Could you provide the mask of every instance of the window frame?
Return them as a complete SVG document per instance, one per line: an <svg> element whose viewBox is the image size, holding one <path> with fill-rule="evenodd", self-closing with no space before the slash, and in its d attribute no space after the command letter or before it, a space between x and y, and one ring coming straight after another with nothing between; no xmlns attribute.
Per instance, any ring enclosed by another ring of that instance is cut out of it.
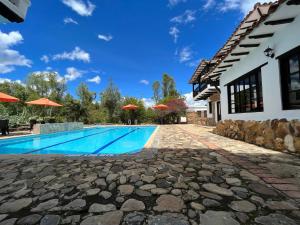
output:
<svg viewBox="0 0 300 225"><path fill-rule="evenodd" d="M280 78L282 107L283 110L299 110L300 108L300 103L297 105L291 104L289 98L289 92L292 92L289 88L289 84L290 76L298 72L299 74L299 81L300 79L300 46L297 47L287 52L282 55L277 57L279 61L280 71ZM290 70L289 60L295 56L299 57L298 58L298 71L296 72L291 73Z"/></svg>
<svg viewBox="0 0 300 225"><path fill-rule="evenodd" d="M231 114L256 113L259 112L264 112L263 94L262 75L261 68L267 64L267 62L261 66L234 80L227 84L228 106L228 113ZM246 110L249 109L246 104L250 104L250 110ZM253 103L254 105L256 101L256 106L257 107L253 108ZM255 82L251 83L253 76ZM233 86L233 93L230 91ZM246 95L249 91L249 96ZM248 85L248 88L245 87Z"/></svg>

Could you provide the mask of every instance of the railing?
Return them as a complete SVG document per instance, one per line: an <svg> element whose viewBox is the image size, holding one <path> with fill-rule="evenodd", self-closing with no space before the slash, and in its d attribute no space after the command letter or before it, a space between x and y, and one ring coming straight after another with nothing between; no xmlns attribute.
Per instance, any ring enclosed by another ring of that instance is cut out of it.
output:
<svg viewBox="0 0 300 225"><path fill-rule="evenodd" d="M194 87L193 96L194 98L196 96L208 87L208 84L206 83L201 83L203 84L199 84L195 89Z"/></svg>

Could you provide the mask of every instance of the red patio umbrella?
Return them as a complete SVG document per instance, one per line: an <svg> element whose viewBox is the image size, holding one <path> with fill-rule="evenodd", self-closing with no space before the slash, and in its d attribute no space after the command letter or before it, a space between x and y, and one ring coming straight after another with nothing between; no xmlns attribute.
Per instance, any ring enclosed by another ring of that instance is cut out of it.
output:
<svg viewBox="0 0 300 225"><path fill-rule="evenodd" d="M21 101L19 99L14 97L1 92L0 93L0 102L17 102Z"/></svg>

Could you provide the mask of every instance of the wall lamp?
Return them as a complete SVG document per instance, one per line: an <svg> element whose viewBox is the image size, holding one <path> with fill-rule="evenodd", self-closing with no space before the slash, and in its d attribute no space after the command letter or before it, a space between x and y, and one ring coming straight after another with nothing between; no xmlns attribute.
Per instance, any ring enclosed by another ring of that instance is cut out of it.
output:
<svg viewBox="0 0 300 225"><path fill-rule="evenodd" d="M269 47L266 49L265 49L264 53L266 57L274 58L275 54L274 49L273 49Z"/></svg>

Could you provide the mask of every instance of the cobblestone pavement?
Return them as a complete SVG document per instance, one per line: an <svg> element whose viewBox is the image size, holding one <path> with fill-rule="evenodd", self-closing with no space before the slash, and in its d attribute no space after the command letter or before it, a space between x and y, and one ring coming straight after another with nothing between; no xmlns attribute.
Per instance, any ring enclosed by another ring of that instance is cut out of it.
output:
<svg viewBox="0 0 300 225"><path fill-rule="evenodd" d="M51 225L65 224L96 225L234 225L242 224L261 225L293 225L300 224L299 197L299 172L300 162L298 157L260 148L255 146L221 137L211 134L209 129L188 125L162 126L157 133L153 143L153 149L148 149L138 155L101 158L92 157L88 158L79 157L1 156L0 161L0 225L28 225L32 224Z"/></svg>

